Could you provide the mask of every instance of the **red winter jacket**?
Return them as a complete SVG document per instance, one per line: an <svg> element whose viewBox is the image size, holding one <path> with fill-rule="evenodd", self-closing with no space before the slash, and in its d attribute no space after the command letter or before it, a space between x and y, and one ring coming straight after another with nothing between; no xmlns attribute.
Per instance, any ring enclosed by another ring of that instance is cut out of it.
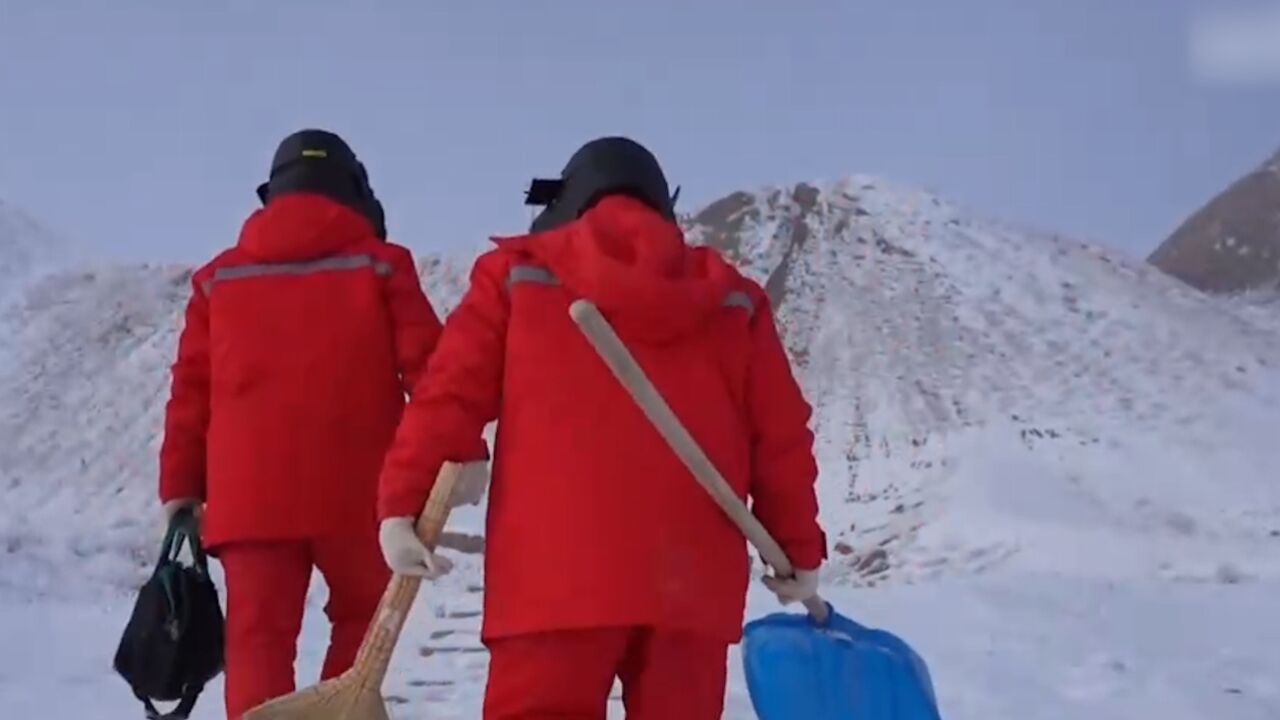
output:
<svg viewBox="0 0 1280 720"><path fill-rule="evenodd" d="M296 538L348 532L372 532L376 526L376 488L378 472L401 415L407 390L418 380L439 337L440 324L420 285L411 254L405 248L377 239L369 222L355 211L316 194L292 194L274 200L246 220L238 244L196 272L173 373L160 458L159 490L162 501L186 497L205 498L204 541L212 546L233 541Z"/></svg>
<svg viewBox="0 0 1280 720"><path fill-rule="evenodd" d="M733 641L740 639L749 563L745 540L666 445L588 344L567 313L572 299L585 296L599 306L684 423L740 496L754 498L754 511L799 568L816 568L826 556L825 538L818 524L810 411L790 370L765 293L710 249L687 247L678 228L630 197L611 196L567 227L504 241L476 262L468 292L446 323L439 347L404 416L380 479L380 513L383 517L416 515L443 460L462 460L488 421L499 420L487 524L485 638L560 629L636 625L695 630Z"/></svg>

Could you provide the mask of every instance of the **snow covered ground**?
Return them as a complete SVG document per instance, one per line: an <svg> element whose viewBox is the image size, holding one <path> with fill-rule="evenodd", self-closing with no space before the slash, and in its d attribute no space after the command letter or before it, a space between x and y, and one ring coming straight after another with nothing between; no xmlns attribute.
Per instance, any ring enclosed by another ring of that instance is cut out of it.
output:
<svg viewBox="0 0 1280 720"><path fill-rule="evenodd" d="M1131 720L1135 718L1273 720L1280 716L1280 623L1275 622L1275 603L1280 584L1274 580L1237 585L1089 580L1054 574L1016 573L919 585L834 592L835 605L869 623L889 627L907 637L929 662L946 719L1018 718L1022 720ZM30 602L4 604L0 619L5 650L0 655L0 704L6 718L139 718L137 705L109 668L110 652L128 608L121 597L96 603ZM449 618L476 611L479 599L456 593L432 591L424 595L396 656L387 690L394 718L473 719L479 717L486 658L475 649L475 617ZM325 631L319 612L310 614L301 646L300 674L305 681L318 673ZM753 718L742 681L738 657L734 657L726 718ZM220 718L220 681L193 715L196 720ZM752 614L773 611L765 597L755 596ZM611 717L623 717L616 703Z"/></svg>
<svg viewBox="0 0 1280 720"><path fill-rule="evenodd" d="M689 219L692 236L723 247L771 289L798 373L815 407L824 519L834 547L827 594L847 615L903 634L928 660L946 719L1031 718L1280 718L1280 481L1280 319L1271 306L1205 298L1144 266L1085 244L987 222L924 193L858 178L736 195ZM10 287L21 299L0 308L8 366L0 369L0 717L115 718L141 717L109 663L135 586L146 575L160 531L153 496L157 434L189 271L170 267L73 268ZM478 554L458 554L458 572L424 591L400 648L388 691L397 718L477 718L486 660L477 640L482 581ZM423 257L422 268L432 299L445 311L462 292L465 263ZM300 651L299 676L314 679L325 640L322 585L317 582ZM736 657L727 718L751 718ZM482 510L466 509L453 517L452 530L478 535ZM749 609L753 617L776 609L758 588ZM195 717L220 717L216 686Z"/></svg>

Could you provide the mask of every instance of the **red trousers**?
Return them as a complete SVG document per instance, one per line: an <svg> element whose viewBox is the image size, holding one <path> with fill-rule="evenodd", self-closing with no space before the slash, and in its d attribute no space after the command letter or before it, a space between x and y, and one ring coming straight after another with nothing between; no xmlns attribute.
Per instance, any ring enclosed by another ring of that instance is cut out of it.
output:
<svg viewBox="0 0 1280 720"><path fill-rule="evenodd" d="M324 679L341 674L351 665L390 576L379 549L375 535L290 541L230 544L218 548L218 557L224 568L227 588L225 698L228 719L238 720L243 713L272 698L289 693L295 689L294 662L312 568L318 567L330 589L325 611L332 625L330 644L321 672Z"/></svg>
<svg viewBox="0 0 1280 720"><path fill-rule="evenodd" d="M621 679L627 720L720 720L723 711L727 668L727 644L721 640L683 632L643 628L559 631L489 640L490 666L483 714L484 720L605 720L608 700L615 678Z"/></svg>

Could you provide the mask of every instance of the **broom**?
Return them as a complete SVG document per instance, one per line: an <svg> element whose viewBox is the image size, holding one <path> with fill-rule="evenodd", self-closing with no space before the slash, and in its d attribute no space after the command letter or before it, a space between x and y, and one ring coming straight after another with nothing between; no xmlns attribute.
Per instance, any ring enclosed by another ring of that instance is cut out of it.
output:
<svg viewBox="0 0 1280 720"><path fill-rule="evenodd" d="M266 702L243 715L243 720L390 720L380 691L396 644L423 578L396 574L389 582L351 668L340 676ZM462 465L446 462L441 468L425 507L416 524L417 537L429 548L434 550L449 513L449 500L459 476Z"/></svg>

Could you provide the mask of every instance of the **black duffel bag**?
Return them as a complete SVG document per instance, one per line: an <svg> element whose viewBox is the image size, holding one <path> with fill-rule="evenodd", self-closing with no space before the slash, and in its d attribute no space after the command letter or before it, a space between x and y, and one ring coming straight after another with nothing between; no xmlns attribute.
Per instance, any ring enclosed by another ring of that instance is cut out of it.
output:
<svg viewBox="0 0 1280 720"><path fill-rule="evenodd" d="M222 671L224 666L224 620L215 586L208 572L207 560L198 536L198 520L192 509L184 509L174 515L167 530L158 563L151 577L140 589L134 608L114 657L114 669L124 678L143 705L150 720L186 720L205 685ZM177 708L166 714L158 712L152 701L178 702ZM186 566L178 560L184 543L191 549L192 563Z"/></svg>

